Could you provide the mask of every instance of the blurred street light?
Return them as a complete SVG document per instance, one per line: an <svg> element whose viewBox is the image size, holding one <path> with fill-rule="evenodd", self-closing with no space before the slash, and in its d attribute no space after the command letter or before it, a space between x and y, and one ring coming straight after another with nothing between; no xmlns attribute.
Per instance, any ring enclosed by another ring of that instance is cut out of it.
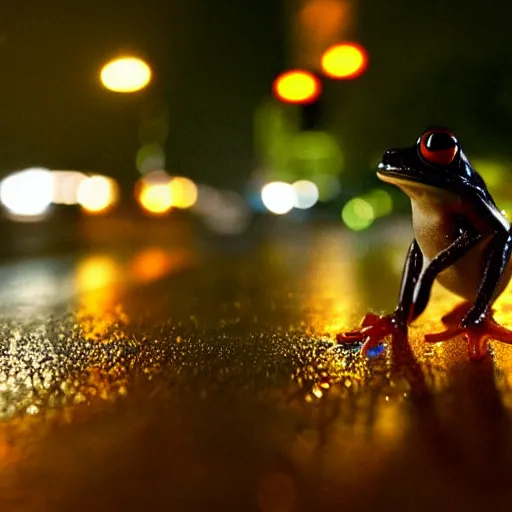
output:
<svg viewBox="0 0 512 512"><path fill-rule="evenodd" d="M262 187L261 194L261 199L266 208L272 213L280 215L288 213L293 208L296 203L296 194L292 185L284 182L271 182Z"/></svg>
<svg viewBox="0 0 512 512"><path fill-rule="evenodd" d="M169 181L164 183L143 183L137 193L137 198L139 203L144 210L150 214L159 215L163 214L169 211L173 205L172 202L172 195Z"/></svg>
<svg viewBox="0 0 512 512"><path fill-rule="evenodd" d="M88 178L86 174L78 171L66 170L52 170L53 180L53 197L52 202L55 204L60 204L73 205L78 203L77 194L80 183Z"/></svg>
<svg viewBox="0 0 512 512"><path fill-rule="evenodd" d="M294 206L299 209L308 209L314 206L317 202L319 198L319 192L318 188L315 183L308 180L299 180L291 184L295 192L295 202Z"/></svg>
<svg viewBox="0 0 512 512"><path fill-rule="evenodd" d="M193 208L194 212L198 214L207 228L216 233L229 236L239 234L247 230L251 221L251 212L249 207L241 195L232 190L226 190L218 189L205 185L198 185L198 198Z"/></svg>
<svg viewBox="0 0 512 512"><path fill-rule="evenodd" d="M53 201L54 179L52 173L48 169L40 168L31 168L22 171L13 173L5 177L0 184L0 201L13 215L23 217L37 217L43 215Z"/></svg>
<svg viewBox="0 0 512 512"><path fill-rule="evenodd" d="M295 104L305 104L312 103L317 100L321 93L321 84L319 79L313 74L304 70L292 70L281 74L275 80L273 84L274 95L283 102Z"/></svg>
<svg viewBox="0 0 512 512"><path fill-rule="evenodd" d="M347 202L343 208L341 214L343 220L349 229L356 231L361 231L368 228L375 220L375 213L371 203L360 197L355 197Z"/></svg>
<svg viewBox="0 0 512 512"><path fill-rule="evenodd" d="M367 66L368 59L366 51L360 45L353 43L344 43L334 45L327 49L324 53L321 60L322 68L325 74L331 78L340 79L351 79L356 78L364 72Z"/></svg>
<svg viewBox="0 0 512 512"><path fill-rule="evenodd" d="M105 88L115 92L128 93L139 91L148 85L151 79L151 68L142 60L135 57L125 57L115 59L107 63L102 69L100 75L101 81Z"/></svg>
<svg viewBox="0 0 512 512"><path fill-rule="evenodd" d="M198 192L196 184L191 180L185 177L173 177L170 182L170 186L172 202L172 206L177 208L184 209L192 207L197 202Z"/></svg>
<svg viewBox="0 0 512 512"><path fill-rule="evenodd" d="M99 175L95 175L87 178L79 183L77 190L77 201L86 212L94 214L103 213L107 211L117 202L119 193L117 183L112 179L108 177Z"/></svg>

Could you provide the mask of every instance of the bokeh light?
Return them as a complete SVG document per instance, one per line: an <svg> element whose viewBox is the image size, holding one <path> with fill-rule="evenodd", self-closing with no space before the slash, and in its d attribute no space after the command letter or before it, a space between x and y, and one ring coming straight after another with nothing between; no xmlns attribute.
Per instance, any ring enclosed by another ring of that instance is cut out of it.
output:
<svg viewBox="0 0 512 512"><path fill-rule="evenodd" d="M293 186L287 183L277 181L269 183L262 187L261 196L262 201L266 208L272 213L281 215L289 212L293 208L296 203L296 194Z"/></svg>
<svg viewBox="0 0 512 512"><path fill-rule="evenodd" d="M136 282L145 283L159 279L172 272L178 271L190 266L194 265L195 261L194 255L189 251L181 249L176 249L170 250L155 246L150 246L139 251L135 255L130 265L130 270Z"/></svg>
<svg viewBox="0 0 512 512"><path fill-rule="evenodd" d="M53 195L52 202L55 204L73 205L78 203L77 194L80 183L88 178L83 172L68 170L52 170L53 180Z"/></svg>
<svg viewBox="0 0 512 512"><path fill-rule="evenodd" d="M333 199L340 194L341 190L340 184L337 176L331 174L327 174L323 173L315 176L314 181L318 188L319 192L319 200L325 202L329 201Z"/></svg>
<svg viewBox="0 0 512 512"><path fill-rule="evenodd" d="M0 182L0 200L5 207L14 215L31 217L43 215L51 204L53 199L54 183L54 179L52 173L48 169L42 168L30 168L25 170L8 175Z"/></svg>
<svg viewBox="0 0 512 512"><path fill-rule="evenodd" d="M122 265L112 256L104 254L92 254L79 261L76 267L74 283L79 306L77 317L83 336L89 340L95 340L109 330L115 322L119 320L120 310L115 311L119 303L119 295L125 284L127 276Z"/></svg>
<svg viewBox="0 0 512 512"><path fill-rule="evenodd" d="M95 214L104 213L110 210L111 208L118 200L119 195L117 183L111 178L100 175L93 175L82 181L80 183L77 189L77 201L87 213Z"/></svg>
<svg viewBox="0 0 512 512"><path fill-rule="evenodd" d="M375 217L382 217L388 215L392 212L393 206L393 202L391 196L387 191L380 189L374 189L369 192L363 196L363 199L370 204L373 210Z"/></svg>
<svg viewBox="0 0 512 512"><path fill-rule="evenodd" d="M165 183L143 183L137 196L139 203L144 210L151 214L160 215L169 211L172 206L172 196L170 184L169 182Z"/></svg>
<svg viewBox="0 0 512 512"><path fill-rule="evenodd" d="M154 143L142 145L137 152L136 159L136 164L138 171L142 174L147 174L165 168L165 153L163 148L160 144Z"/></svg>
<svg viewBox="0 0 512 512"><path fill-rule="evenodd" d="M196 203L198 195L197 187L193 181L185 177L173 177L170 183L171 196L172 200L172 206L182 209L190 208Z"/></svg>
<svg viewBox="0 0 512 512"><path fill-rule="evenodd" d="M319 96L321 92L321 84L318 78L308 71L300 70L292 70L279 75L275 80L273 86L274 93L279 100L289 103L303 104L314 102Z"/></svg>
<svg viewBox="0 0 512 512"><path fill-rule="evenodd" d="M295 192L295 200L294 207L301 209L306 209L310 208L316 204L319 198L319 192L318 188L315 183L307 180L300 180L293 183L292 186Z"/></svg>
<svg viewBox="0 0 512 512"><path fill-rule="evenodd" d="M149 282L160 278L168 272L172 262L172 259L169 252L159 247L149 247L142 250L134 257L131 267L133 273L139 282Z"/></svg>
<svg viewBox="0 0 512 512"><path fill-rule="evenodd" d="M333 135L329 132L317 130L307 130L296 133L289 140L289 144L284 148L288 154L288 160L286 166L287 172L293 173L294 177L307 176L312 179L319 174L338 174L341 170L343 166L343 156L338 143ZM281 179L285 181L293 181L293 179L287 179L283 176Z"/></svg>
<svg viewBox="0 0 512 512"><path fill-rule="evenodd" d="M359 45L352 43L344 43L332 46L326 50L322 57L321 61L322 69L327 76L338 79L351 79L356 78L364 72L367 66L368 59L366 51Z"/></svg>
<svg viewBox="0 0 512 512"><path fill-rule="evenodd" d="M342 210L342 219L349 229L356 231L360 231L369 227L375 219L375 213L371 204L363 198L356 197L346 203Z"/></svg>
<svg viewBox="0 0 512 512"><path fill-rule="evenodd" d="M207 185L198 185L198 200L194 206L194 210L201 218L207 228L216 233L223 235L236 235L242 233L248 229L251 221L251 210L241 195L235 191L218 189Z"/></svg>
<svg viewBox="0 0 512 512"><path fill-rule="evenodd" d="M128 93L139 91L148 85L151 79L151 68L142 60L135 57L121 57L113 60L107 63L102 69L100 75L101 81L105 88L115 92Z"/></svg>
<svg viewBox="0 0 512 512"><path fill-rule="evenodd" d="M112 286L117 278L119 278L122 274L117 263L110 256L102 255L93 255L82 260L77 264L75 279L76 292L81 294Z"/></svg>

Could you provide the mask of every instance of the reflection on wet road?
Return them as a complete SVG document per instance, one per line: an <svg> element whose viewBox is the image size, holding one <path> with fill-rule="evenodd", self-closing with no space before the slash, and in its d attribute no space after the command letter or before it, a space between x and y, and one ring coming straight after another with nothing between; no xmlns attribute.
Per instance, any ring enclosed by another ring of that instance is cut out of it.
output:
<svg viewBox="0 0 512 512"><path fill-rule="evenodd" d="M422 342L423 333L441 327L437 319L456 300L438 287L433 303L412 330L411 346L388 347L368 360L361 357L356 347L331 347L335 332L355 325L366 310L391 310L394 306L403 259L410 234L407 225L383 225L377 232L357 238L335 226L274 224L258 242L221 243L198 236L188 243L107 249L60 257L20 261L0 267L0 462L1 510L160 510L318 510L332 507L366 511L377 507L409 509L451 508L452 501L475 511L490 503L496 506L509 497L505 477L512 463L509 421L512 347L492 344L492 360L470 365L462 340L429 346ZM497 319L512 325L512 305L508 291L498 305Z"/></svg>

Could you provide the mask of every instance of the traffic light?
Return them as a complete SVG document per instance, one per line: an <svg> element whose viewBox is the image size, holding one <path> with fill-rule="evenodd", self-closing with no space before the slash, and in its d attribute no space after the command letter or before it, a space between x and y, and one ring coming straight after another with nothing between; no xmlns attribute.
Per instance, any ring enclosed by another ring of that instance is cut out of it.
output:
<svg viewBox="0 0 512 512"><path fill-rule="evenodd" d="M297 105L300 110L300 128L305 131L321 129L321 125L324 103L323 91L325 82L331 79L342 80L354 79L360 76L366 69L368 62L368 56L366 51L361 45L351 42L345 42L336 44L328 48L321 57L321 74L302 69L295 69L284 72L277 76L273 83L273 94L279 101L289 104Z"/></svg>
<svg viewBox="0 0 512 512"><path fill-rule="evenodd" d="M283 102L302 105L309 104L315 102L321 94L322 88L320 81L313 73L305 70L296 69L285 72L281 74L274 80L273 87L274 95Z"/></svg>
<svg viewBox="0 0 512 512"><path fill-rule="evenodd" d="M321 60L322 70L328 77L336 79L353 79L359 77L366 69L368 61L368 57L366 52L362 46L354 43L341 43L332 46L327 49L322 56Z"/></svg>

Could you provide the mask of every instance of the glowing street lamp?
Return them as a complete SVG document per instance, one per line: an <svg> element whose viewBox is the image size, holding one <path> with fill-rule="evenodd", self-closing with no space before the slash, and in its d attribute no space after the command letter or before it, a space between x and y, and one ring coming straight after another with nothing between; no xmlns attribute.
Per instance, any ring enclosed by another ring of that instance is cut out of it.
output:
<svg viewBox="0 0 512 512"><path fill-rule="evenodd" d="M321 62L323 72L329 77L337 79L354 79L361 75L366 69L368 61L368 57L366 52L363 47L354 43L343 43L332 46L325 51L322 57Z"/></svg>
<svg viewBox="0 0 512 512"><path fill-rule="evenodd" d="M151 79L152 74L149 65L141 59L134 57L123 57L112 60L104 65L99 76L104 87L115 92L126 93L130 93L138 91L142 89L148 85Z"/></svg>
<svg viewBox="0 0 512 512"><path fill-rule="evenodd" d="M273 84L274 95L283 102L295 104L306 104L315 102L321 94L321 84L319 79L313 74L304 70L292 70L281 74L275 80Z"/></svg>

